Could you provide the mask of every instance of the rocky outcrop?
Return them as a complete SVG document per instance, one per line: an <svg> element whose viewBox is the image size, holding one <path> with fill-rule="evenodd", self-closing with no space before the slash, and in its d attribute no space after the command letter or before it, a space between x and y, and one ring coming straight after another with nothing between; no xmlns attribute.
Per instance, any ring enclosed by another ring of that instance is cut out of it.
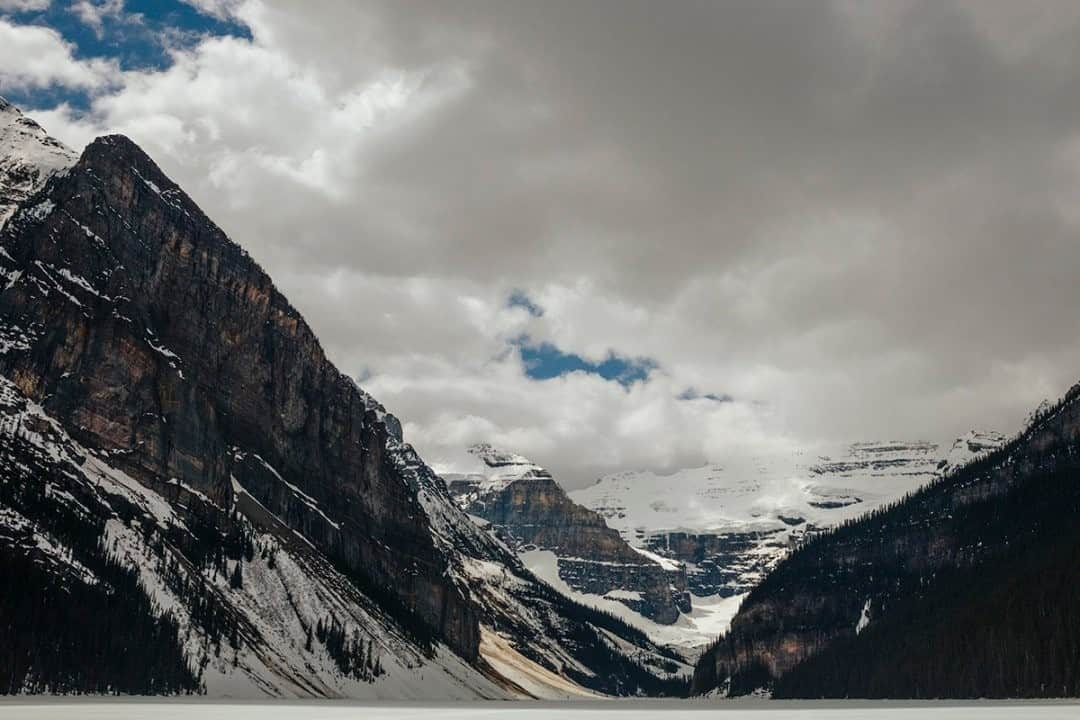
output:
<svg viewBox="0 0 1080 720"><path fill-rule="evenodd" d="M520 550L549 550L557 555L559 577L577 591L618 600L646 617L665 624L675 622L681 612L691 611L685 572L680 565L653 558L631 546L596 513L572 501L546 470L517 455L501 452L488 445L476 445L468 452L482 464L473 473L443 474L451 493L465 511L492 524L509 547Z"/></svg>

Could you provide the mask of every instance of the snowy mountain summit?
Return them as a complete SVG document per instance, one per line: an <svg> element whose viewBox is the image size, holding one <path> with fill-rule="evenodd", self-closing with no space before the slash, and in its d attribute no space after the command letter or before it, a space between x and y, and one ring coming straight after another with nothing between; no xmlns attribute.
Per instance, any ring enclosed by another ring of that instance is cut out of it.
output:
<svg viewBox="0 0 1080 720"><path fill-rule="evenodd" d="M19 204L42 186L50 176L73 165L78 158L78 154L47 134L43 128L13 105L0 96L0 227L9 218Z"/></svg>
<svg viewBox="0 0 1080 720"><path fill-rule="evenodd" d="M467 447L467 460L458 466L458 472L443 473L442 477L449 483L453 483L454 492L459 501L471 502L486 494L502 491L512 483L523 480L552 480L551 473L523 456L499 450L486 442Z"/></svg>

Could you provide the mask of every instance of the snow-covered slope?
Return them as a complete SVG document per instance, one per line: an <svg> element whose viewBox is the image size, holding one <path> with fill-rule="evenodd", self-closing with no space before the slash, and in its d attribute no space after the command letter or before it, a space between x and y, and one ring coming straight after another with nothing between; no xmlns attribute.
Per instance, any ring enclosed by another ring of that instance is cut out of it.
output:
<svg viewBox="0 0 1080 720"><path fill-rule="evenodd" d="M1001 433L990 431L977 431L973 430L956 439L939 464L938 471L940 475L950 474L974 459L1001 447L1007 442L1008 438Z"/></svg>
<svg viewBox="0 0 1080 720"><path fill-rule="evenodd" d="M10 217L17 205L42 186L51 175L74 164L78 156L75 152L47 134L44 129L0 96L0 227Z"/></svg>
<svg viewBox="0 0 1080 720"><path fill-rule="evenodd" d="M938 444L926 442L887 442L857 443L831 456L813 456L799 453L782 456L737 458L722 464L712 464L664 475L647 472L625 472L606 476L590 487L571 492L572 499L602 514L631 544L686 563L690 589L697 596L732 596L746 593L804 535L860 515L900 497L974 457L1000 445L1004 438L994 433L969 433L944 452Z"/></svg>
<svg viewBox="0 0 1080 720"><path fill-rule="evenodd" d="M109 453L90 450L71 438L61 425L6 378L0 378L0 466L3 470L0 497L0 547L28 554L38 565L69 578L65 582L109 587L88 568L100 552L134 573L159 614L169 616L177 625L183 656L207 694L220 697L262 697L452 698L507 697L508 691L441 646L426 656L379 607L361 594L311 546L240 489L234 508L218 508L207 496L178 484L166 485L161 493L144 485L110 463ZM202 532L187 514L223 512L256 517L256 521L242 523L251 551L230 558L231 552L201 564L193 548ZM365 658L358 668L345 668L315 628L336 625ZM84 546L75 540L70 527L83 525L102 530L98 546Z"/></svg>

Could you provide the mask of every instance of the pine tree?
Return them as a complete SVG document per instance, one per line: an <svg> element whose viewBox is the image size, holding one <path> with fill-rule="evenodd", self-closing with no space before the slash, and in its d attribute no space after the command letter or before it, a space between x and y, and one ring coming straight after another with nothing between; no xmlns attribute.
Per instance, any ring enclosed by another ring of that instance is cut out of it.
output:
<svg viewBox="0 0 1080 720"><path fill-rule="evenodd" d="M233 573L230 577L230 587L234 589L240 589L243 583L242 576L241 562L237 561L234 567Z"/></svg>

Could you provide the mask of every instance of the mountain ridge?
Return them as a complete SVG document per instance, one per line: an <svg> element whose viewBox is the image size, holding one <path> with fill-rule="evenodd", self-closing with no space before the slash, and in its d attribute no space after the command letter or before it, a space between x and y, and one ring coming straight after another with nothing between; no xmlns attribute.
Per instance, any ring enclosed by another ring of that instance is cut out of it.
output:
<svg viewBox="0 0 1080 720"><path fill-rule="evenodd" d="M628 625L566 599L535 578L498 540L470 523L447 495L445 485L402 439L400 422L328 361L313 331L246 251L234 244L136 144L116 135L95 139L69 169L38 173L27 197L0 189L18 207L0 231L3 288L0 292L0 376L10 400L0 436L13 450L1 473L0 555L6 562L31 562L44 571L41 584L61 576L64 557L101 572L109 562L150 600L157 623L180 644L171 651L193 674L167 687L213 694L378 697L564 697L569 695L683 692L677 666L664 651ZM12 669L10 692L94 690L76 656ZM98 642L93 624L83 627L62 607L55 623L42 627L7 626L8 640L34 648L48 647L64 632L85 644ZM135 688L155 687L154 666L149 662L128 681ZM88 583L89 600L105 586Z"/></svg>
<svg viewBox="0 0 1080 720"><path fill-rule="evenodd" d="M1080 689L1080 666L1075 662L1080 621L1073 600L1073 581L1080 570L1080 539L1073 520L1080 509L1080 487L1075 480L1080 463L1080 388L1077 384L1056 404L1040 411L1022 431L1000 447L956 469L901 500L808 541L787 558L746 598L728 633L704 653L695 670L693 691L739 695L766 689L781 697L1039 697L1075 695Z"/></svg>

